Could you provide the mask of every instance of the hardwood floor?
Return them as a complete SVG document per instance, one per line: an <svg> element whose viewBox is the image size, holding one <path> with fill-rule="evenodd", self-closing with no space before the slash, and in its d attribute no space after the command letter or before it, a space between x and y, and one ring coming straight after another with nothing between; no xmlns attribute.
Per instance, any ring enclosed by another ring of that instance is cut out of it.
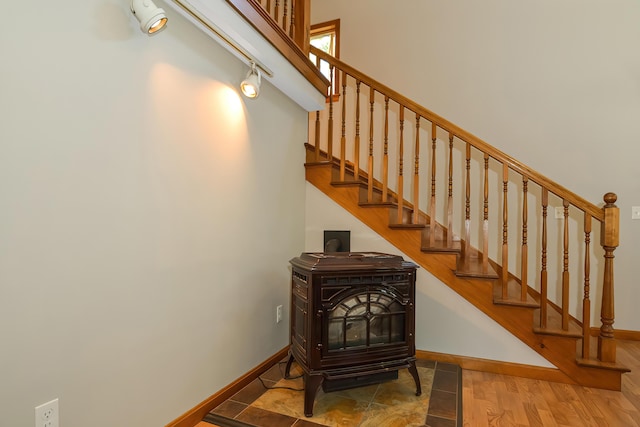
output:
<svg viewBox="0 0 640 427"><path fill-rule="evenodd" d="M640 341L619 341L617 357L619 362L633 371L622 376L622 392L617 392L521 378L503 375L463 370L463 423L464 427L503 426L524 427L528 426L543 427L565 426L586 427L627 427L640 426Z"/></svg>
<svg viewBox="0 0 640 427"><path fill-rule="evenodd" d="M463 427L568 427L640 427L640 341L619 341L617 357L620 363L631 369L631 372L623 375L621 392L610 391L495 374L464 370L462 375L463 389ZM194 427L212 427L211 424L203 422Z"/></svg>

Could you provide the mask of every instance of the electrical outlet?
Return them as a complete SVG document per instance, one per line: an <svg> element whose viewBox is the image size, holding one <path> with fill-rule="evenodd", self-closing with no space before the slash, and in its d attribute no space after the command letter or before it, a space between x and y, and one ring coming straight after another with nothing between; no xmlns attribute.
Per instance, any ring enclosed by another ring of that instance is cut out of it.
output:
<svg viewBox="0 0 640 427"><path fill-rule="evenodd" d="M35 407L35 427L59 427L59 411L58 400L57 398L51 401Z"/></svg>
<svg viewBox="0 0 640 427"><path fill-rule="evenodd" d="M564 207L555 207L555 219L564 219Z"/></svg>
<svg viewBox="0 0 640 427"><path fill-rule="evenodd" d="M282 313L283 307L282 305L278 305L276 308L276 323L280 323L282 319Z"/></svg>
<svg viewBox="0 0 640 427"><path fill-rule="evenodd" d="M636 220L640 219L640 206L632 206L632 219Z"/></svg>

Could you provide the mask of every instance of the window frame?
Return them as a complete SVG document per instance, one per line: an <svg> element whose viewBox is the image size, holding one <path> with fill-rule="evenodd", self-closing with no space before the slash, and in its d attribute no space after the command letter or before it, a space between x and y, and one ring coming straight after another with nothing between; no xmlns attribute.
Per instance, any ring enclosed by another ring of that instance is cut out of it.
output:
<svg viewBox="0 0 640 427"><path fill-rule="evenodd" d="M332 56L338 60L340 57L340 19L331 20L315 24L310 26L310 41L315 37L320 37L328 34L332 36L333 40L333 49L334 51ZM340 86L339 82L340 78L339 74L334 67L333 86L331 92L333 101L339 100ZM327 97L327 103L331 100Z"/></svg>

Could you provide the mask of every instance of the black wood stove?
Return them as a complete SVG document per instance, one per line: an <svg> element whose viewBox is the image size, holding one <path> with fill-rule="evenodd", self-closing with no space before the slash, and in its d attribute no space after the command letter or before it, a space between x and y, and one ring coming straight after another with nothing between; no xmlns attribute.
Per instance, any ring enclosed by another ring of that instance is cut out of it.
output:
<svg viewBox="0 0 640 427"><path fill-rule="evenodd" d="M408 368L416 383L416 395L421 395L421 387L415 363L415 312L415 279L416 265L405 261L399 256L369 252L337 252L333 253L304 253L290 261L292 269L291 312L291 345L285 375L289 376L291 364L295 359L303 370L305 391L304 410L306 416L312 416L314 401L318 388L322 385L324 392L376 383L395 378L399 369Z"/></svg>

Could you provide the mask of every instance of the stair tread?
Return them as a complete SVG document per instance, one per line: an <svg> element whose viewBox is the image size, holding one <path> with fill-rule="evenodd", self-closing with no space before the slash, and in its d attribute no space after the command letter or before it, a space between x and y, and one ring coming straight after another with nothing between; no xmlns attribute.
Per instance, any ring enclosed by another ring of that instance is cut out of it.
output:
<svg viewBox="0 0 640 427"><path fill-rule="evenodd" d="M364 207L388 207L397 206L395 198L388 194L386 196L386 200L383 196L382 190L376 187L373 188L371 200L368 200L368 186L364 186L360 188L359 197L359 206Z"/></svg>
<svg viewBox="0 0 640 427"><path fill-rule="evenodd" d="M583 366L598 368L616 371L622 372L622 373L632 371L624 366L617 363L604 362L594 359L589 359L577 358L578 365Z"/></svg>
<svg viewBox="0 0 640 427"><path fill-rule="evenodd" d="M361 187L366 185L367 184L362 181L358 180L346 180L342 181L338 180L332 180L330 185L337 186L357 186Z"/></svg>
<svg viewBox="0 0 640 427"><path fill-rule="evenodd" d="M507 292L507 298L503 298L502 291L502 285L500 281L495 281L493 291L494 303L498 304L523 307L539 308L539 303L535 299L535 298L527 293L525 301L523 301L521 297L521 284L513 278L508 281Z"/></svg>
<svg viewBox="0 0 640 427"><path fill-rule="evenodd" d="M533 328L534 332L541 334L578 338L582 338L582 325L575 319L571 317L569 318L568 329L566 330L562 328L562 315L553 306L549 305L546 318L547 322L545 327L541 327L540 316L540 309L534 310L534 324Z"/></svg>
<svg viewBox="0 0 640 427"><path fill-rule="evenodd" d="M432 227L430 226L425 227L422 233L421 250L424 252L434 252L455 253L459 253L461 250L461 241L456 236L452 236L451 242L448 242L448 230L439 225ZM433 242L430 240L433 235ZM433 227L436 230L432 230Z"/></svg>
<svg viewBox="0 0 640 427"><path fill-rule="evenodd" d="M581 366L603 369L616 371L624 373L625 372L629 372L630 370L624 366L616 362L603 362L597 359L598 340L598 336L589 336L589 357L587 358L582 357L581 350L581 345L577 345L578 355L576 359L577 364Z"/></svg>
<svg viewBox="0 0 640 427"><path fill-rule="evenodd" d="M402 223L398 224L389 224L390 229L422 229L426 227L426 225L424 224L415 224L405 223Z"/></svg>
<svg viewBox="0 0 640 427"><path fill-rule="evenodd" d="M419 216L419 222L415 223L411 222L412 220L413 208L405 204L403 207L403 218L399 219L397 217L397 209L391 208L389 210L389 224L388 224L391 229L422 229L426 227L426 218L422 215Z"/></svg>
<svg viewBox="0 0 640 427"><path fill-rule="evenodd" d="M474 250L470 250L467 254L461 253L458 259L456 270L455 272L456 276L463 277L471 277L489 279L497 279L499 276L489 261L485 266L483 255Z"/></svg>

